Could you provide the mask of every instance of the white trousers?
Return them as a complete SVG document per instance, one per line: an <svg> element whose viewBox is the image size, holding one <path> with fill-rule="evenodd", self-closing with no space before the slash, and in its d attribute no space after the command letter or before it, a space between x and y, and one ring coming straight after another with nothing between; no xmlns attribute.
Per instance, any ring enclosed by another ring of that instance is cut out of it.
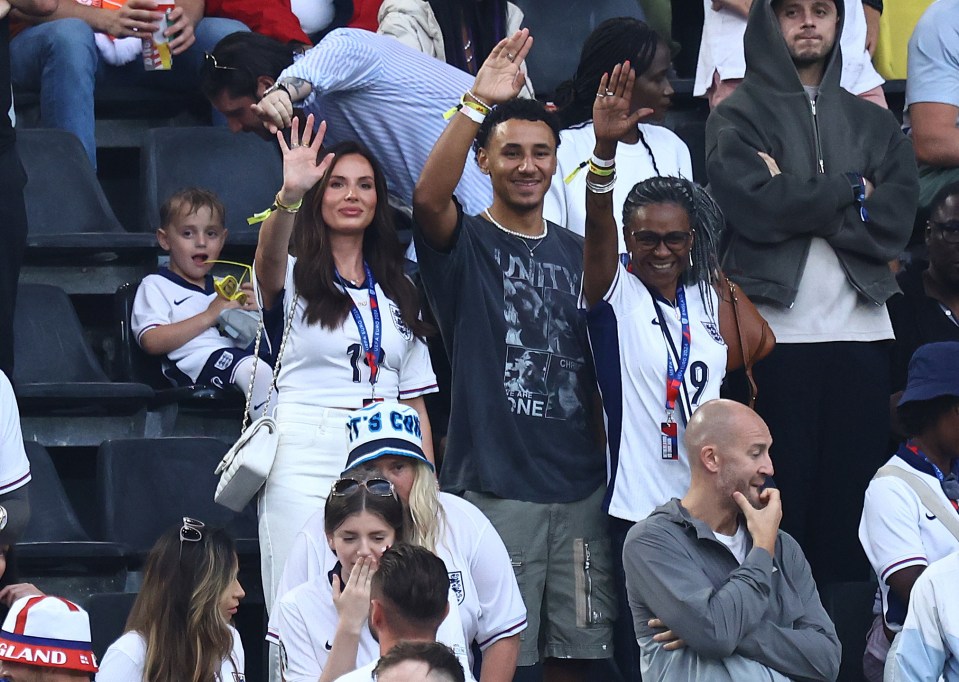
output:
<svg viewBox="0 0 959 682"><path fill-rule="evenodd" d="M263 590L268 613L278 596L276 592L286 560L296 535L314 512L323 508L331 486L345 466L348 452L347 420L350 410L280 404L275 413L279 430L279 442L275 463L258 498L258 514Z"/></svg>

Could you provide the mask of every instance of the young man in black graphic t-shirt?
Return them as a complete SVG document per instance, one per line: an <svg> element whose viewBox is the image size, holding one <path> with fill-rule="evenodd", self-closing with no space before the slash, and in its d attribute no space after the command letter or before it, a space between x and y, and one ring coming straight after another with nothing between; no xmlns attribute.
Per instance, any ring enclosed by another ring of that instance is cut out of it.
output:
<svg viewBox="0 0 959 682"><path fill-rule="evenodd" d="M515 99L524 81L519 67L532 42L525 30L501 42L485 62L459 110L433 148L414 193L415 242L423 280L452 364L452 409L446 455L440 481L445 490L463 494L487 514L509 548L528 612L529 628L523 634L517 664L528 667L543 658L545 680L586 680L587 659L609 658L614 606L609 548L601 506L605 480L605 460L591 430L595 385L583 318L575 311L582 271L583 239L542 219L543 200L556 166L558 127L551 115L534 101ZM466 216L452 196L460 175L450 170L463 167L472 143L480 170L490 176L494 194L492 205L478 216ZM498 678L486 668L486 654L481 682Z"/></svg>

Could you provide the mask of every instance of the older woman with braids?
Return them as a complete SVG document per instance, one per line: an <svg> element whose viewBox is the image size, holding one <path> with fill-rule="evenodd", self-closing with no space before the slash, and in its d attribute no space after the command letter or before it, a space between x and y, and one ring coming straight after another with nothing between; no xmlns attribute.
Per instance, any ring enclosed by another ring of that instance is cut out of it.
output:
<svg viewBox="0 0 959 682"><path fill-rule="evenodd" d="M685 425L698 405L718 397L727 362L727 350L719 329L719 300L716 290L719 269L714 238L723 216L711 198L691 181L674 177L653 177L633 186L622 209L623 236L630 262L624 266L620 260L612 190L616 182L616 161L619 141L649 110L634 110L631 97L637 77L628 60L603 77L594 96L593 121L595 144L588 166L583 290L589 333L606 418L609 480L606 501L614 553L620 551L630 526L673 497L683 497L691 476L683 439ZM621 655L636 650L624 585L620 581L621 615L616 641ZM639 668L631 661L627 679Z"/></svg>
<svg viewBox="0 0 959 682"><path fill-rule="evenodd" d="M669 47L648 25L637 19L623 17L605 20L586 38L575 75L557 88L556 101L562 126L561 143L557 152L557 169L545 200L544 217L583 236L585 227L586 162L593 147L593 101L602 76L611 72L616 64L629 60L637 74L630 104L630 112L646 109L647 113L622 131L615 158L622 183L613 193L614 204L621 207L630 187L646 178L658 176L680 176L692 179L690 154L686 144L673 132L660 125L671 105L673 90L668 79L671 59ZM620 237L619 252L626 253L625 244Z"/></svg>

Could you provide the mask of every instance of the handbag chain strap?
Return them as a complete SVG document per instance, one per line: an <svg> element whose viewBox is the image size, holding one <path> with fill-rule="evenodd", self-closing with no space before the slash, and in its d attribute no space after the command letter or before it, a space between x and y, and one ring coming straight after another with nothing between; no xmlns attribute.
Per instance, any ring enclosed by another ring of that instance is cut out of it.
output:
<svg viewBox="0 0 959 682"><path fill-rule="evenodd" d="M281 361L291 329L296 307L297 296L294 289L286 319L284 330L274 365L272 378L264 408L265 413L268 409L275 389L280 368ZM250 408L252 397L261 340L265 330L263 313L261 309L254 346L254 362L246 397L241 433L245 432L250 423Z"/></svg>

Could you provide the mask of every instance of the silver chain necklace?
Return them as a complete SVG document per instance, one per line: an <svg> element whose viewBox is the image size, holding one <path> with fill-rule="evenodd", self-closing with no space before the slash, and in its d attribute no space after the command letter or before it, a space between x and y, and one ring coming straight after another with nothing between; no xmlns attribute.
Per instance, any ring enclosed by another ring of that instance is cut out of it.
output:
<svg viewBox="0 0 959 682"><path fill-rule="evenodd" d="M533 236L514 231L507 228L494 219L489 209L485 209L484 213L488 220L494 224L497 228L505 233L517 238L521 241L528 251L531 258L532 258L535 250L544 243L544 239L548 236L548 225L545 217L543 220L543 230L542 234ZM538 242L535 246L531 248L526 240L534 240Z"/></svg>

